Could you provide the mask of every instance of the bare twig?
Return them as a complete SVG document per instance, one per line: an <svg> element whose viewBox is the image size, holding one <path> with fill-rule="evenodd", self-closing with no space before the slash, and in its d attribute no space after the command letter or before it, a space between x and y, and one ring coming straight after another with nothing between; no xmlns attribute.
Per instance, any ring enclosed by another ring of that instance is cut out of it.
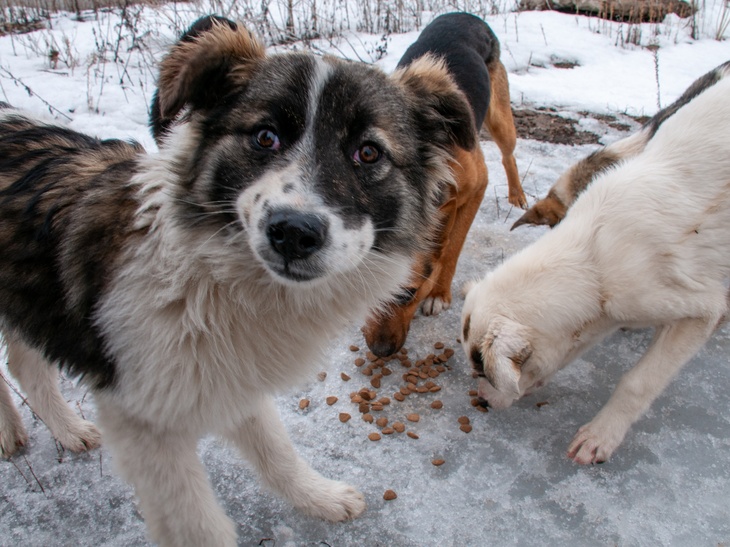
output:
<svg viewBox="0 0 730 547"><path fill-rule="evenodd" d="M19 78L12 74L9 70L4 67L0 67L0 70L5 76L16 84L24 88L30 97L35 97L43 103L49 110L52 114L55 113L65 118L69 121L73 121L71 117L70 117L43 98L35 92Z"/></svg>
<svg viewBox="0 0 730 547"><path fill-rule="evenodd" d="M34 472L31 465L30 464L25 456L23 454L23 458L31 474L40 488L43 494L47 497L47 495L43 486Z"/></svg>

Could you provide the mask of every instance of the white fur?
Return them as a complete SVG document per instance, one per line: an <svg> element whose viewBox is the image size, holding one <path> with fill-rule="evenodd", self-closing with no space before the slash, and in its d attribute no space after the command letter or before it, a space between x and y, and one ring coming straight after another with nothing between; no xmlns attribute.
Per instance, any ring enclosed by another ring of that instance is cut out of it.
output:
<svg viewBox="0 0 730 547"><path fill-rule="evenodd" d="M355 517L366 508L361 493L343 483L323 478L297 456L278 417L272 395L311 376L330 340L346 323L363 318L368 308L388 297L407 276L410 264L406 257L384 256L369 250L348 261L342 271L331 271L324 279L299 285L276 282L239 233L222 238L203 229L189 231L174 222L172 193L164 166L185 153L185 144L194 141L185 125L178 127L172 145L162 150L161 157L149 157L141 175L134 180L144 201L135 226L149 235L126 250L106 297L100 302L96 323L110 342L108 350L118 367L117 387L96 395L100 425L121 474L134 485L152 538L164 545L218 546L235 545L235 526L216 503L205 472L196 455L196 441L207 432L218 434L235 444L268 486L310 515L334 521ZM246 207L248 192L256 191L256 185L239 199L239 213Z"/></svg>
<svg viewBox="0 0 730 547"><path fill-rule="evenodd" d="M480 379L480 395L496 408L506 408L518 397L548 381L553 374L619 327L655 326L655 339L641 360L621 380L610 400L594 419L579 430L567 452L578 464L605 461L622 441L631 424L641 416L680 368L701 348L727 310L726 285L730 270L730 79L725 79L701 94L664 123L642 153L600 176L580 197L561 224L502 265L469 291L463 311L463 321L469 320L468 336L463 343L467 354L478 348L484 360L484 378ZM517 374L518 390L508 381L510 374ZM530 355L520 363L519 355Z"/></svg>

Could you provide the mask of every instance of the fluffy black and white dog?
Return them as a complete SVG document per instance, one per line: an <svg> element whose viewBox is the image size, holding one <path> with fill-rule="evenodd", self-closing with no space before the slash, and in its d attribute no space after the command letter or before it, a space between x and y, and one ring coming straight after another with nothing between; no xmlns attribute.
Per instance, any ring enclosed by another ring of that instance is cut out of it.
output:
<svg viewBox="0 0 730 547"><path fill-rule="evenodd" d="M209 431L230 440L253 465L267 485L310 515L336 521L358 516L365 508L362 495L350 485L323 478L297 456L277 415L272 395L309 377L330 340L346 324L394 295L407 276L413 255L426 249L438 218L437 205L452 176L448 163L453 145L471 148L475 133L469 105L441 63L426 57L389 76L367 65L297 53L267 56L262 45L240 25L213 24L209 30L175 45L161 65L158 97L161 119L173 120L157 155L147 155L139 146L119 141L102 141L31 118L4 105L0 114L0 326L8 346L9 366L32 405L63 445L76 450L97 445L100 436L93 426L76 418L59 396L53 363L79 376L93 389L101 428L120 472L134 485L151 537L162 545L236 545L235 525L218 506L196 451L197 440ZM5 384L0 381L0 446L7 457L27 440Z"/></svg>

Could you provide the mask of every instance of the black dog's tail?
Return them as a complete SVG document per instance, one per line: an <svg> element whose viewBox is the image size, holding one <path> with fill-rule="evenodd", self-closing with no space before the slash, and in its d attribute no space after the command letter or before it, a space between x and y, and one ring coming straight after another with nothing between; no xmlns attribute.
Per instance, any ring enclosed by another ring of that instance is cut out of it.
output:
<svg viewBox="0 0 730 547"><path fill-rule="evenodd" d="M209 15L200 18L193 23L190 28L183 33L177 43L191 42L204 33L212 29L215 24L226 25L233 30L237 29L236 23L226 18L214 15ZM159 145L163 136L168 132L170 126L174 120L172 119L163 118L160 107L158 94L158 90L155 90L150 108L149 119L149 126L155 142Z"/></svg>

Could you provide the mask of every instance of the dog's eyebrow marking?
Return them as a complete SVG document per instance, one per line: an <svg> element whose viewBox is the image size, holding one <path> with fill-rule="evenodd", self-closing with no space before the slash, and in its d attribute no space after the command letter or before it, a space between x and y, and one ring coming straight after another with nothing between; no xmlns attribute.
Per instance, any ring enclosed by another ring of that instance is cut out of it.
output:
<svg viewBox="0 0 730 547"><path fill-rule="evenodd" d="M470 326L471 315L467 315L467 316L464 322L463 330L462 335L464 342L468 342L468 337Z"/></svg>
<svg viewBox="0 0 730 547"><path fill-rule="evenodd" d="M282 192L286 194L292 192L294 189L294 184L292 183L286 183L282 188Z"/></svg>

